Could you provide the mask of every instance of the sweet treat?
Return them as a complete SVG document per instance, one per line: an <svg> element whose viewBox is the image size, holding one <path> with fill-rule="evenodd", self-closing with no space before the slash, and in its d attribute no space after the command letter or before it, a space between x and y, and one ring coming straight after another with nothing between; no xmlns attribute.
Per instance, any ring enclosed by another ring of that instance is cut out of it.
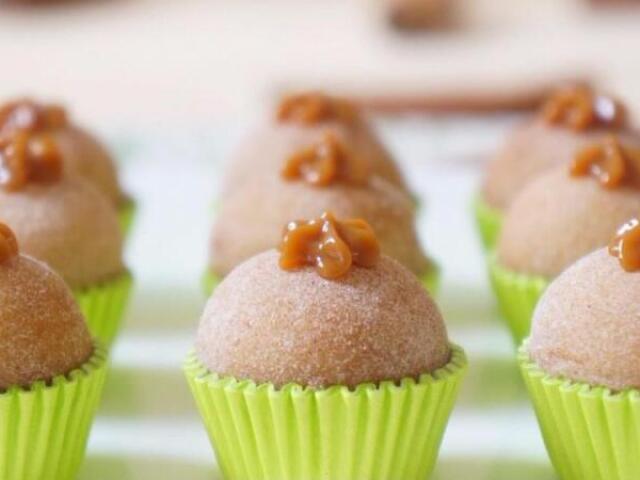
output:
<svg viewBox="0 0 640 480"><path fill-rule="evenodd" d="M519 193L533 180L546 171L572 162L577 151L583 149L606 136L615 134L623 143L640 146L640 136L631 132L625 108L618 100L595 92L585 87L573 87L559 90L544 104L537 117L517 128L507 140L503 147L489 164L476 203L476 215L483 242L487 248L492 248L498 235L503 216Z"/></svg>
<svg viewBox="0 0 640 480"><path fill-rule="evenodd" d="M300 153L301 149L307 149L322 142L328 135L348 146L363 160L367 162L372 173L385 179L402 189L408 191L400 170L357 108L346 101L320 93L307 93L284 98L281 102L272 118L262 124L240 143L229 163L221 185L224 199L230 194L238 190L247 183L282 168L283 160Z"/></svg>
<svg viewBox="0 0 640 480"><path fill-rule="evenodd" d="M640 353L637 347L640 337L638 318L640 307L640 237L637 217L623 226L607 248L600 249L581 259L562 273L548 288L535 311L530 339L520 352L520 365L533 401L549 453L561 478L593 478L593 472L606 472L606 479L619 480L639 477L640 469L636 460L640 434L637 423L625 420L640 414L640 406L637 400L640 390ZM567 435L567 432L583 432L579 435Z"/></svg>
<svg viewBox="0 0 640 480"><path fill-rule="evenodd" d="M533 310L540 295L548 283L579 258L607 244L612 231L628 218L640 212L640 194L635 159L635 150L613 137L606 138L577 152L573 163L545 174L529 185L515 200L506 214L494 257L490 263L491 274L501 309L511 328L517 342L527 335ZM593 156L593 151L601 154Z"/></svg>
<svg viewBox="0 0 640 480"><path fill-rule="evenodd" d="M455 9L455 0L385 0L388 22L395 28L402 30L443 30L453 25Z"/></svg>
<svg viewBox="0 0 640 480"><path fill-rule="evenodd" d="M278 248L263 252L235 268L220 284L208 302L200 322L195 349L185 365L186 374L214 444L221 468L226 478L369 478L375 464L384 479L403 471L403 478L425 478L432 468L443 429L452 406L465 364L463 351L449 343L441 313L414 275L394 260L381 253L372 227L362 220L342 220L327 212L317 219L289 222ZM305 447L319 442L341 446L342 451L372 451L376 454L343 455L338 451ZM256 445L249 458L243 457L233 445ZM382 468L374 457L389 454L389 462ZM248 407L238 416L225 414L228 408L239 413L240 404ZM356 421L361 435L351 435ZM378 404L379 395L385 396L385 405ZM241 423L249 428L234 428ZM269 429L257 428L268 423Z"/></svg>
<svg viewBox="0 0 640 480"><path fill-rule="evenodd" d="M321 185L314 185L304 178L291 178L279 169L248 181L243 189L230 193L220 207L211 234L209 267L211 272L219 277L225 276L237 265L254 255L278 245L282 227L290 218L314 218L327 209L340 217L362 217L371 224L380 242L382 252L396 259L420 277L433 273L433 266L421 249L414 225L414 205L412 199L382 178L371 176L364 183L359 173L355 174L358 178L356 183L340 174ZM324 168L316 162L307 172L309 176L321 177L326 174L311 171L317 168ZM358 157L351 157L352 161L359 162ZM353 173L344 173L347 177Z"/></svg>
<svg viewBox="0 0 640 480"><path fill-rule="evenodd" d="M116 165L106 148L93 136L70 121L65 109L58 105L40 103L30 99L20 99L0 105L0 137L10 137L17 133L28 134L35 141L55 141L64 165L65 172L70 175L77 175L86 180L107 197L120 213L123 222L128 224L131 220L133 205L131 200L122 192L118 179Z"/></svg>
<svg viewBox="0 0 640 480"><path fill-rule="evenodd" d="M83 317L69 289L61 278L43 263L19 252L19 243L11 229L4 224L0 224L0 354L0 416L11 419L12 425L0 439L0 447L4 454L2 469L6 478L23 480L39 478L75 478L80 463L82 459L91 423L97 407L106 372L105 353L91 339Z"/></svg>
<svg viewBox="0 0 640 480"><path fill-rule="evenodd" d="M0 140L0 218L12 227L24 252L46 263L63 278L76 294L86 316L93 334L108 342L113 338L102 336L104 328L113 333L120 315L130 283L130 277L123 263L123 241L116 212L106 199L91 185L80 177L62 175L62 157L55 141L48 136L32 136L24 131Z"/></svg>

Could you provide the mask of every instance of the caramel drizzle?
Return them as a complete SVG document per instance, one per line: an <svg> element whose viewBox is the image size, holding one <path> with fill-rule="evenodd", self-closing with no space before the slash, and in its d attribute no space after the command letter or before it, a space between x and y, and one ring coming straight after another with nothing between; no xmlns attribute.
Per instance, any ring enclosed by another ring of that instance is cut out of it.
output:
<svg viewBox="0 0 640 480"><path fill-rule="evenodd" d="M609 189L614 189L626 184L630 184L638 181L638 169L640 165L640 150L622 146L617 136L612 135L606 137L600 142L589 145L578 151L570 166L570 174L575 177L589 175L597 179L602 186Z"/></svg>
<svg viewBox="0 0 640 480"><path fill-rule="evenodd" d="M619 229L616 236L612 240L609 245L608 250L610 254L618 259L620 264L625 271L630 272L634 272L640 270L640 222L637 218L633 218Z"/></svg>
<svg viewBox="0 0 640 480"><path fill-rule="evenodd" d="M27 131L20 131L0 139L0 186L8 191L16 191L22 189L30 182L41 183L50 183L59 180L62 174L62 157L52 136L46 133L38 134L33 134Z"/></svg>
<svg viewBox="0 0 640 480"><path fill-rule="evenodd" d="M618 129L625 127L627 122L627 114L623 105L616 99L603 95L594 93L591 89L583 87L575 87L561 90L554 94L544 105L542 109L542 116L548 124L565 126L577 131L583 131L592 127L601 126Z"/></svg>
<svg viewBox="0 0 640 480"><path fill-rule="evenodd" d="M4 136L12 134L18 131L41 132L53 129L61 128L67 125L67 117L66 112L63 107L56 105L50 105L40 104L28 99L20 99L3 105L0 109L0 135Z"/></svg>
<svg viewBox="0 0 640 480"><path fill-rule="evenodd" d="M358 117L358 113L356 107L349 101L329 96L319 92L311 92L302 94L292 95L284 98L279 105L276 116L277 120L284 123L295 123L305 125L312 125L334 120L348 124L354 123Z"/></svg>
<svg viewBox="0 0 640 480"><path fill-rule="evenodd" d="M0 263L3 263L12 258L18 255L19 251L17 240L12 230L4 223L0 223Z"/></svg>
<svg viewBox="0 0 640 480"><path fill-rule="evenodd" d="M371 267L375 265L380 255L380 248L376 237L371 227L366 221L359 219L337 220L331 212L324 212L320 218L307 221L292 221L286 227L280 247L280 267L285 270L293 270L307 265L314 266L317 272L321 277L329 279L336 279L346 274L354 264L363 267Z"/></svg>
<svg viewBox="0 0 640 480"><path fill-rule="evenodd" d="M296 180L301 179L314 186L327 186L340 181L355 185L365 185L368 181L370 174L370 164L355 154L344 145L333 132L326 132L316 144L304 148L296 152L288 158L281 174L287 180Z"/></svg>

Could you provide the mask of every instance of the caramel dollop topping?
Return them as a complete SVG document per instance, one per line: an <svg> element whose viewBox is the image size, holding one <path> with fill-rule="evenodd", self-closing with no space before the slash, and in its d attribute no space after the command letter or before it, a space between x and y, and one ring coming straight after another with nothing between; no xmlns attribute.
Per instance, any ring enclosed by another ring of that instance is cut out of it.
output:
<svg viewBox="0 0 640 480"><path fill-rule="evenodd" d="M18 255L19 251L17 240L12 230L4 223L0 223L0 263L3 263L12 258Z"/></svg>
<svg viewBox="0 0 640 480"><path fill-rule="evenodd" d="M340 181L355 185L365 185L370 177L370 164L345 146L333 132L326 132L316 144L301 149L288 158L281 174L287 180L294 180L301 179L314 186L326 186Z"/></svg>
<svg viewBox="0 0 640 480"><path fill-rule="evenodd" d="M17 131L40 132L52 129L61 128L67 125L67 117L65 109L61 106L40 104L32 100L26 99L22 99L7 103L0 108L0 135L4 135L11 134Z"/></svg>
<svg viewBox="0 0 640 480"><path fill-rule="evenodd" d="M285 270L292 270L308 265L314 266L318 274L324 278L331 279L339 278L347 273L353 264L363 267L371 267L375 265L380 255L380 248L376 237L370 225L362 219L337 220L331 212L324 212L320 218L307 221L292 221L286 227L280 247L280 267Z"/></svg>
<svg viewBox="0 0 640 480"><path fill-rule="evenodd" d="M640 222L637 218L633 218L619 229L616 236L612 240L609 245L608 250L611 255L619 259L620 264L625 271L632 272L640 270Z"/></svg>
<svg viewBox="0 0 640 480"><path fill-rule="evenodd" d="M52 136L46 133L38 134L33 134L27 131L19 131L11 135L0 138L0 187L10 191L16 191L22 189L30 182L41 183L50 183L58 180L62 174L62 157Z"/></svg>
<svg viewBox="0 0 640 480"><path fill-rule="evenodd" d="M346 100L333 97L327 95L319 92L306 93L288 96L282 100L278 108L276 117L278 121L285 122L296 123L306 125L312 125L330 121L337 121L349 124L353 123L357 120L358 116L357 108L350 102Z"/></svg>
<svg viewBox="0 0 640 480"><path fill-rule="evenodd" d="M570 174L576 177L590 175L598 180L603 187L611 189L617 188L625 184L634 184L639 182L638 173L640 166L640 150L623 146L615 135L610 135L599 142L588 145L577 152L570 166Z"/></svg>
<svg viewBox="0 0 640 480"><path fill-rule="evenodd" d="M616 99L596 93L585 87L575 87L560 90L553 95L544 105L542 109L542 116L549 124L562 125L571 128L576 131L583 131L594 126L603 126L617 129L625 127L627 120L626 108Z"/></svg>

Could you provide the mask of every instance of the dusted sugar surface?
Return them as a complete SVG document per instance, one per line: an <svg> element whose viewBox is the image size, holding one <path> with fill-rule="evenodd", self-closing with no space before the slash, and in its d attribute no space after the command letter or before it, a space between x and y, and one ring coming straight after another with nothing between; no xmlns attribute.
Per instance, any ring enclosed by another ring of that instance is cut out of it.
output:
<svg viewBox="0 0 640 480"><path fill-rule="evenodd" d="M114 206L120 206L124 199L119 183L116 165L109 152L97 139L87 132L75 126L68 126L52 132L63 156L65 173L73 175L77 174L89 182L99 191L105 195Z"/></svg>
<svg viewBox="0 0 640 480"><path fill-rule="evenodd" d="M406 185L398 166L370 127L363 121L351 127L335 122L327 122L316 125L301 126L296 124L267 121L255 129L241 142L229 161L225 175L221 184L223 194L222 201L226 201L226 196L240 187L247 181L279 173L285 165L288 158L300 150L315 144L323 138L325 132L331 131L355 155L359 155L370 162L372 173L407 191Z"/></svg>
<svg viewBox="0 0 640 480"><path fill-rule="evenodd" d="M542 176L526 188L509 209L503 223L497 247L498 261L502 266L519 273L554 278L570 265L583 256L608 244L615 234L619 226L640 213L640 190L632 187L624 187L616 189L605 189L592 177L571 178L567 166L562 166Z"/></svg>
<svg viewBox="0 0 640 480"><path fill-rule="evenodd" d="M66 374L79 367L93 355L93 345L83 317L69 289L61 278L42 263L29 257L20 255L0 264L0 389L4 390L12 386L28 386L38 380L47 381L58 375Z"/></svg>
<svg viewBox="0 0 640 480"><path fill-rule="evenodd" d="M546 372L555 376L563 376L575 381L605 386L618 391L627 388L640 388L640 272L628 273L623 270L617 258L610 255L606 249L600 249L579 261L568 269L551 284L540 301L534 315L532 330L528 348L531 358Z"/></svg>
<svg viewBox="0 0 640 480"><path fill-rule="evenodd" d="M323 187L313 187L303 182L288 182L275 175L268 175L250 181L241 189L226 197L220 208L212 231L210 243L210 268L217 275L224 276L236 266L250 257L279 245L285 227L290 221L316 218L326 211L330 211L339 219L362 218L370 224L377 236L382 252L396 259L416 274L425 274L431 267L421 248L414 222L414 205L411 198L391 184L380 178L373 177L367 186L361 187L339 184Z"/></svg>
<svg viewBox="0 0 640 480"><path fill-rule="evenodd" d="M374 268L352 268L347 275L337 280L324 280L310 266L293 272L281 270L278 265L279 253L272 249L249 260L230 273L216 289L206 307L200 323L196 345L197 356L210 370L218 374L261 383L270 382L278 386L291 383L320 388L335 385L355 386L367 382L394 381L431 372L445 365L451 359L445 326L439 310L414 275L390 258L383 256Z"/></svg>
<svg viewBox="0 0 640 480"><path fill-rule="evenodd" d="M537 119L521 126L514 131L489 164L481 187L483 200L492 207L501 210L507 209L522 190L533 180L551 168L561 165L569 164L579 149L601 139L610 132L604 129L593 129L582 132L576 132L568 128L548 125L544 120ZM627 132L616 132L624 143L640 146L640 136Z"/></svg>
<svg viewBox="0 0 640 480"><path fill-rule="evenodd" d="M46 263L64 278L71 288L88 286L111 278L125 271L122 259L123 240L119 225L116 211L106 198L86 181L76 177L62 179L54 184L42 185L32 184L19 192L10 192L0 189L0 220L8 225L16 235L21 251Z"/></svg>

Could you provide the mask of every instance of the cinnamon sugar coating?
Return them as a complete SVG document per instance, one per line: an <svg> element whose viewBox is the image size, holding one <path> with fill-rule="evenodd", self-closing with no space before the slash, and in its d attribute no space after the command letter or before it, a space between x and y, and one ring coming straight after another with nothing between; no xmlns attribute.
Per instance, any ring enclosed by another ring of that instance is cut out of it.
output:
<svg viewBox="0 0 640 480"><path fill-rule="evenodd" d="M542 176L527 187L516 199L506 214L497 247L498 262L508 269L525 274L554 278L570 265L583 256L608 244L618 227L640 211L640 191L634 187L623 187L613 190L605 189L589 178L574 178L570 176L567 167L563 166Z"/></svg>
<svg viewBox="0 0 640 480"><path fill-rule="evenodd" d="M375 133L366 122L361 121L351 126L332 121L319 124L305 125L267 121L252 131L241 141L229 160L221 185L223 202L227 195L241 187L248 181L280 172L287 160L302 150L319 142L329 133L333 136L359 158L369 163L370 174L379 176L406 191L407 187L399 168L389 153L382 144Z"/></svg>
<svg viewBox="0 0 640 480"><path fill-rule="evenodd" d="M31 99L20 99L3 104L0 108L0 135L14 134L19 131L26 131L36 135L45 135L53 140L57 147L64 163L65 174L77 174L91 183L101 192L108 197L114 205L120 204L124 198L119 183L115 164L109 153L101 143L93 136L69 121L67 113L63 107L56 105L51 105Z"/></svg>
<svg viewBox="0 0 640 480"><path fill-rule="evenodd" d="M531 358L549 374L616 390L628 388L640 388L640 274L636 272L630 273L621 268L618 261L603 248L581 259L559 276L548 288L539 303L534 315L531 335L528 348Z"/></svg>
<svg viewBox="0 0 640 480"><path fill-rule="evenodd" d="M116 164L107 149L93 135L75 125L71 125L66 128L58 130L53 134L63 157L66 173L79 176L91 183L98 191L105 195L114 206L121 205L125 198L120 186L118 176Z"/></svg>
<svg viewBox="0 0 640 480"><path fill-rule="evenodd" d="M17 192L7 192L0 190L0 220L13 228L22 252L45 262L60 275L72 288L89 286L111 278L125 271L122 258L123 241L115 208L91 185L77 177L63 179L51 185L32 184Z"/></svg>
<svg viewBox="0 0 640 480"><path fill-rule="evenodd" d="M384 256L373 268L353 268L342 278L330 280L320 277L311 266L291 272L278 268L278 251L270 250L252 258L231 272L216 289L209 301L200 322L195 349L200 360L213 372L259 383L270 382L278 386L293 382L301 385L320 388L336 385L354 386L367 382L396 381L434 371L449 362L450 352L445 326L439 310L414 275L390 258Z"/></svg>
<svg viewBox="0 0 640 480"><path fill-rule="evenodd" d="M65 375L85 363L93 354L93 345L83 317L69 289L61 278L42 263L27 256L20 255L0 264L0 359L0 389L5 390L13 385L27 387L35 381L48 381L59 375Z"/></svg>
<svg viewBox="0 0 640 480"><path fill-rule="evenodd" d="M416 274L426 273L430 267L430 263L422 251L414 223L414 206L411 198L381 178L371 178L369 184L364 187L336 184L321 188L314 188L300 182L286 182L276 172L270 176L254 179L239 190L228 195L219 210L211 233L209 267L215 274L223 276L240 263L254 255L279 245L284 227L293 219L305 219L314 218L329 210L340 218L361 218L369 223L377 236L382 252L398 260Z"/></svg>
<svg viewBox="0 0 640 480"><path fill-rule="evenodd" d="M498 210L506 210L521 191L541 174L560 165L569 165L579 150L601 139L610 132L605 128L595 128L579 132L563 128L557 128L537 119L519 127L511 133L487 167L481 188L481 194L484 201ZM622 142L630 146L640 147L640 136L629 131L615 132Z"/></svg>

